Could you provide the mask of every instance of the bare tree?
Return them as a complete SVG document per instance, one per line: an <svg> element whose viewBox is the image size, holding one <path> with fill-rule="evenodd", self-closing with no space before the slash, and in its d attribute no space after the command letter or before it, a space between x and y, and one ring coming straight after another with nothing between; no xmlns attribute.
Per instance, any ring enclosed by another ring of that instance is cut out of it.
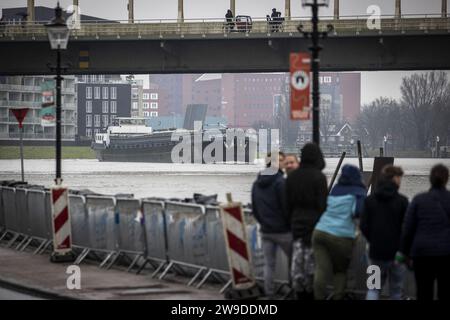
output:
<svg viewBox="0 0 450 320"><path fill-rule="evenodd" d="M413 125L416 131L417 143L417 147L422 150L426 149L431 140L435 130L435 126L440 122L436 117L436 113L437 109L444 107L448 101L449 89L448 78L446 73L442 71L435 71L423 74L414 74L408 77L403 77L401 87L402 103L410 113Z"/></svg>

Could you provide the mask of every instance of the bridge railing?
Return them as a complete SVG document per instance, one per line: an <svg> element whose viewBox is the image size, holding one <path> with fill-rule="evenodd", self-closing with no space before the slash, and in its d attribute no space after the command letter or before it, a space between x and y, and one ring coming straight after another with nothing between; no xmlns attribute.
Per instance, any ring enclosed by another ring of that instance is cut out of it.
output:
<svg viewBox="0 0 450 320"><path fill-rule="evenodd" d="M133 23L126 21L83 21L80 28L72 30L71 37L76 39L85 37L94 38L108 38L135 37L133 38L175 36L204 35L261 34L289 33L293 35L300 35L297 28L301 23L304 31L310 31L312 26L309 17L295 17L281 22L267 21L265 17L252 18L251 25L244 22L234 21L230 26L223 18L199 19L185 19L184 22L179 22L175 19L169 19L153 20L149 19L137 20ZM402 15L400 19L390 15L380 15L380 29L368 28L375 17L369 15L349 16L341 16L338 20L330 16L321 17L318 30L326 31L329 24L333 25L336 34L349 33L357 35L362 32L404 32L413 31L426 32L441 31L448 32L450 28L450 17L445 18L438 15ZM45 21L36 21L19 24L6 24L0 25L0 39L13 39L17 37L24 37L34 39L46 38Z"/></svg>

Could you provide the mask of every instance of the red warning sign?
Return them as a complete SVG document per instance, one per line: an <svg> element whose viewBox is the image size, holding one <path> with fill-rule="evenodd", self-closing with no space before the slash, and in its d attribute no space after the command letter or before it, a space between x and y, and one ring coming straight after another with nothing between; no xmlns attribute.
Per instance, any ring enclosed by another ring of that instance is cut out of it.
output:
<svg viewBox="0 0 450 320"><path fill-rule="evenodd" d="M11 109L12 112L16 118L18 122L19 126L19 128L22 128L23 124L22 126L23 121L26 116L29 109L30 108L18 108L14 109Z"/></svg>

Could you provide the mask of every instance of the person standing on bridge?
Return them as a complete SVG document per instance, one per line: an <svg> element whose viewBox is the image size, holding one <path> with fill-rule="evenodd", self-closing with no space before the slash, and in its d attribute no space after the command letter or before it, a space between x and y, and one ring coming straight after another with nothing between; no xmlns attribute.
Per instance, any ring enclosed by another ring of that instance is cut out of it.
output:
<svg viewBox="0 0 450 320"><path fill-rule="evenodd" d="M278 163L272 163L271 154L269 153L266 158L266 169L260 172L252 188L252 211L255 218L259 224L262 235L262 244L264 255L264 283L265 293L268 298L274 298L275 291L273 277L276 265L276 258L277 248L280 247L287 257L291 258L292 235L290 231L290 219L287 214L285 206L285 180L282 172L279 167L279 157L273 161Z"/></svg>
<svg viewBox="0 0 450 320"><path fill-rule="evenodd" d="M450 192L445 188L449 178L449 171L447 167L439 163L431 169L430 177L431 189L427 192L415 196L410 204L406 213L402 236L401 251L404 255L412 258L416 282L417 294L417 300L433 300L434 296L434 284L437 280L438 298L440 300L450 301Z"/></svg>
<svg viewBox="0 0 450 320"><path fill-rule="evenodd" d="M229 32L234 29L234 24L233 19L234 21L234 16L231 10L229 8L225 16L226 20L226 30Z"/></svg>
<svg viewBox="0 0 450 320"><path fill-rule="evenodd" d="M314 260L311 242L311 238L313 230L317 222L326 208L326 203L328 191L326 178L322 171L325 166L323 155L319 147L313 143L308 143L301 149L301 159L299 167L288 175L286 182L286 204L288 215L292 217L291 222L293 238L293 250L291 270L291 280L298 299L307 300L313 300L313 290Z"/></svg>

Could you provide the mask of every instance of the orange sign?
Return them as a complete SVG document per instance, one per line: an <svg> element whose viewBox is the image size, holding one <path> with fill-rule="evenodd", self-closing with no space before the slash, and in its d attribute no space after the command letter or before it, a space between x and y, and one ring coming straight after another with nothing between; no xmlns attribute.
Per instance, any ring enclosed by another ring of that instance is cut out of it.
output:
<svg viewBox="0 0 450 320"><path fill-rule="evenodd" d="M290 100L291 110L290 114L291 116L291 120L309 120L311 108L310 105L310 66L311 58L309 53L290 53L290 82L291 96Z"/></svg>

